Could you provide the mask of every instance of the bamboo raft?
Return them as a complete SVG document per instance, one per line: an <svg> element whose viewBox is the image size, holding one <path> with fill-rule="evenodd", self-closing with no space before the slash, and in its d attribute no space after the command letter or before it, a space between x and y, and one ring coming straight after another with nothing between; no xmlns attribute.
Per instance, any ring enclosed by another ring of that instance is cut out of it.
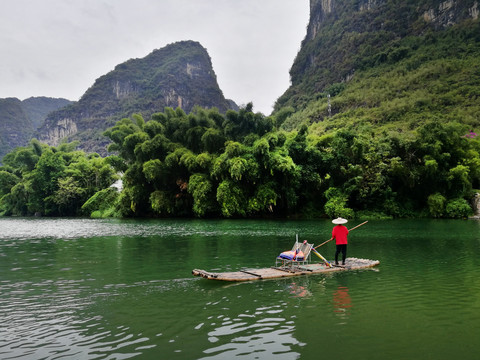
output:
<svg viewBox="0 0 480 360"><path fill-rule="evenodd" d="M281 278L297 276L315 274L329 273L334 272L365 269L376 266L380 263L378 260L374 260L354 258L347 258L344 266L338 266L334 265L331 267L323 263L318 263L280 267L274 267L258 269L244 269L234 272L212 272L196 269L192 270L193 275L212 280L237 282L246 281L269 279Z"/></svg>

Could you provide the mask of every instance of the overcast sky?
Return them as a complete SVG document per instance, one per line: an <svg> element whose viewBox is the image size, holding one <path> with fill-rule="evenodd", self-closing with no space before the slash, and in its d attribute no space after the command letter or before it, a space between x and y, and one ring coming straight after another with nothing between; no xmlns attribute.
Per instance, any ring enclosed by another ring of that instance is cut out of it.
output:
<svg viewBox="0 0 480 360"><path fill-rule="evenodd" d="M16 97L22 100L32 96L61 97L77 101L97 78L112 70L118 64L132 58L141 58L153 51L176 41L191 40L200 42L208 51L221 89L226 97L232 99L240 105L253 101L254 110L269 115L275 101L290 85L289 70L305 36L309 15L309 0L0 0L0 98Z"/></svg>

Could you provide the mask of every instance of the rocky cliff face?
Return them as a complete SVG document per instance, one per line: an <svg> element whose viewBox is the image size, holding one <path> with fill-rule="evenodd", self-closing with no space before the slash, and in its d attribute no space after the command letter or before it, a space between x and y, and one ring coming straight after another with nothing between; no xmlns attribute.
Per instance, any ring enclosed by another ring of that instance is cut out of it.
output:
<svg viewBox="0 0 480 360"><path fill-rule="evenodd" d="M223 94L218 85L209 54L198 42L185 41L172 44L153 52L145 58L130 60L115 67L113 71L97 79L94 85L88 89L79 101L52 114L48 118L39 131L39 139L54 146L64 139L73 140L80 140L80 147L85 150L105 154L107 139L102 136L103 131L115 124L115 122L134 113L140 113L147 119L152 113L163 111L165 107L180 108L189 113L196 105L207 108L217 107L222 113L235 108L235 104L224 98Z"/></svg>
<svg viewBox="0 0 480 360"><path fill-rule="evenodd" d="M479 1L469 1L451 0L449 1L445 1L437 2L423 9L423 18L425 22L433 25L437 28L442 28L456 24L464 20L469 19L477 20L479 15Z"/></svg>
<svg viewBox="0 0 480 360"><path fill-rule="evenodd" d="M472 207L474 211L473 219L480 219L480 193L476 193L473 199L472 200Z"/></svg>
<svg viewBox="0 0 480 360"><path fill-rule="evenodd" d="M305 42L313 40L327 20L332 18L338 20L340 16L345 17L349 12L351 16L357 17L366 15L371 17L371 24L376 23L381 27L388 27L387 21L400 21L404 20L405 30L409 24L407 20L410 19L418 20L423 18L426 24L430 24L438 28L442 28L456 24L467 19L477 19L479 15L479 0L457 0L439 1L434 0L426 1L420 0L401 3L387 0L362 0L358 1L342 0L310 0L310 21L308 27L307 35ZM393 10L400 9L400 13L404 15L404 10L408 8L409 16L406 18L396 18ZM373 14L380 16L383 14L390 14L395 16L392 17L388 16L382 19L372 18Z"/></svg>
<svg viewBox="0 0 480 360"><path fill-rule="evenodd" d="M421 36L431 31L439 31L464 21L477 21L479 14L479 0L426 0L395 1L389 0L310 0L310 19L307 29L307 34L290 72L292 84L291 88L277 101L276 110L284 106L291 105L295 107L302 106L300 98L324 91L329 85L345 82L352 78L358 68L364 65L360 59L379 53L395 46L399 40L408 36Z"/></svg>

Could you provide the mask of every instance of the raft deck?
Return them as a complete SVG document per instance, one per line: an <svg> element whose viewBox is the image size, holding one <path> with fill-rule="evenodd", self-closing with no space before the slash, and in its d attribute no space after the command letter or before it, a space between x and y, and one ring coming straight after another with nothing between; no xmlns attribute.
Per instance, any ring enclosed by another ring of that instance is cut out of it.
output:
<svg viewBox="0 0 480 360"><path fill-rule="evenodd" d="M234 282L258 280L280 278L305 275L325 273L344 271L364 269L373 267L381 263L377 260L375 260L352 258L347 258L344 266L334 266L330 267L322 263L317 263L302 265L297 265L282 267L276 267L257 269L244 269L234 272L219 272L219 273L196 269L192 270L192 274L207 279L223 281L230 281Z"/></svg>

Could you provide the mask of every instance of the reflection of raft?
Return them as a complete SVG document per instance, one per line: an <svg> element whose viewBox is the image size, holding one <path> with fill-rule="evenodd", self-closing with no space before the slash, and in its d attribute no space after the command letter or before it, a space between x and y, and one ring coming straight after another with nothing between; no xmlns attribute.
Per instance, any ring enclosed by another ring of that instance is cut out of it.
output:
<svg viewBox="0 0 480 360"><path fill-rule="evenodd" d="M275 267L259 269L244 269L234 272L210 272L203 270L195 269L191 272L195 276L199 276L207 279L225 281L246 281L287 277L303 275L326 273L351 270L356 270L374 267L380 263L378 260L373 260L353 258L346 258L346 266L337 266L329 267L324 264L313 264L297 265L285 267Z"/></svg>

